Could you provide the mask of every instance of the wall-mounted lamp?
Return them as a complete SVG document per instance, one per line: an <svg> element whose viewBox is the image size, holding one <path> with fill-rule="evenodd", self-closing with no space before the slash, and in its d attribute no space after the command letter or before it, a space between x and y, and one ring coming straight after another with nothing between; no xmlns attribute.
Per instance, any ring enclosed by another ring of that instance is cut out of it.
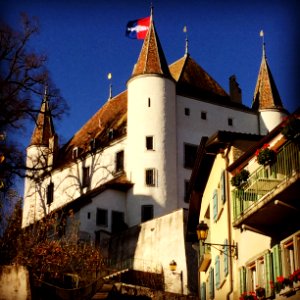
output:
<svg viewBox="0 0 300 300"><path fill-rule="evenodd" d="M177 266L177 264L175 260L173 260L169 263L169 267L170 271L172 271L173 274L176 274L180 276L181 290L181 294L183 294L183 273L182 271L178 272L176 272Z"/></svg>
<svg viewBox="0 0 300 300"><path fill-rule="evenodd" d="M177 265L176 261L172 260L169 265L170 270L173 272L175 272L177 267Z"/></svg>
<svg viewBox="0 0 300 300"><path fill-rule="evenodd" d="M217 248L220 252L232 257L237 257L238 255L238 251L237 244L235 245L225 244L207 243L204 241L207 239L208 233L209 228L207 224L202 221L197 225L197 230L196 228L198 240L201 241L202 245L213 246L215 246L228 247L229 251L229 254L228 252Z"/></svg>

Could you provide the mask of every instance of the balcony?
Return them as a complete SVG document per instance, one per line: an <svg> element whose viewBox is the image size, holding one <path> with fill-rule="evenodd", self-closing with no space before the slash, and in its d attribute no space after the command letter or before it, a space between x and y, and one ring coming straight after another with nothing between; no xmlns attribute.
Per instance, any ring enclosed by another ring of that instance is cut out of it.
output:
<svg viewBox="0 0 300 300"><path fill-rule="evenodd" d="M275 163L270 166L261 166L250 175L246 183L241 187L232 191L233 206L233 216L234 220L233 225L238 228L243 227L249 228L253 230L270 236L279 235L284 231L288 232L299 228L299 222L297 222L297 217L300 213L300 202L299 198L300 192L299 180L300 160L300 156L299 147L292 143L286 143L277 154L277 159Z"/></svg>

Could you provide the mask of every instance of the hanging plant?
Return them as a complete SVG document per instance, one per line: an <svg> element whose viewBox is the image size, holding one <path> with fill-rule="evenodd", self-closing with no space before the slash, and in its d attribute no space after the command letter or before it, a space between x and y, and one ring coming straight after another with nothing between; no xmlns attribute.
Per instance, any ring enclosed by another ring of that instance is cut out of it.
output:
<svg viewBox="0 0 300 300"><path fill-rule="evenodd" d="M283 128L281 131L281 132L285 137L286 139L291 141L298 145L300 145L300 120L298 117L300 116L293 115L288 117L287 117L285 121L283 123Z"/></svg>
<svg viewBox="0 0 300 300"><path fill-rule="evenodd" d="M239 188L243 183L247 181L250 174L248 170L244 169L231 178L231 185Z"/></svg>
<svg viewBox="0 0 300 300"><path fill-rule="evenodd" d="M257 150L255 153L255 155L259 164L264 166L272 164L276 161L276 152L268 147L270 147L270 145L268 144L264 144L262 148Z"/></svg>

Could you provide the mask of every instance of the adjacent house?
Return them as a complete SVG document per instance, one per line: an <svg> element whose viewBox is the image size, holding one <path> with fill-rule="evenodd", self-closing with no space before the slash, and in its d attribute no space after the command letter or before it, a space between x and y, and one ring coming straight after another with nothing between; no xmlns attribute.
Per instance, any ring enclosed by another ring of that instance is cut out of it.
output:
<svg viewBox="0 0 300 300"><path fill-rule="evenodd" d="M299 138L299 119L292 115L272 130L269 134L257 141L258 136L227 132L219 132L208 139L204 139L191 179L191 197L188 224L187 237L196 244L195 232L201 229L205 223L208 229L206 239L200 240L198 249L199 261L199 286L201 299L247 299L247 295L254 295L260 299L268 298L275 299L298 299L300 295L300 264L299 255L300 251L299 194L300 157ZM249 149L244 151L245 144Z"/></svg>

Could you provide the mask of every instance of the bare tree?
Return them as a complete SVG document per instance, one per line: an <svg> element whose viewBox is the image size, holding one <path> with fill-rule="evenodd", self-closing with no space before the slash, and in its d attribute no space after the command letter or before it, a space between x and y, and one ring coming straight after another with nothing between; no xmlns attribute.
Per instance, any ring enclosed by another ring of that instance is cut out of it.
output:
<svg viewBox="0 0 300 300"><path fill-rule="evenodd" d="M68 107L60 92L53 84L46 66L46 56L38 54L30 49L29 44L30 40L39 32L39 27L37 19L33 18L29 18L26 14L21 14L21 26L20 30L16 30L3 23L0 24L0 122L0 135L6 135L5 142L0 142L0 152L5 158L0 167L0 179L6 183L2 185L2 190L10 187L14 175L24 176L25 172L25 164L19 147L14 139L19 133L24 131L28 120L36 122L36 117L39 112L46 84L48 87L48 95L50 99L50 108L52 116L58 118L67 111Z"/></svg>

